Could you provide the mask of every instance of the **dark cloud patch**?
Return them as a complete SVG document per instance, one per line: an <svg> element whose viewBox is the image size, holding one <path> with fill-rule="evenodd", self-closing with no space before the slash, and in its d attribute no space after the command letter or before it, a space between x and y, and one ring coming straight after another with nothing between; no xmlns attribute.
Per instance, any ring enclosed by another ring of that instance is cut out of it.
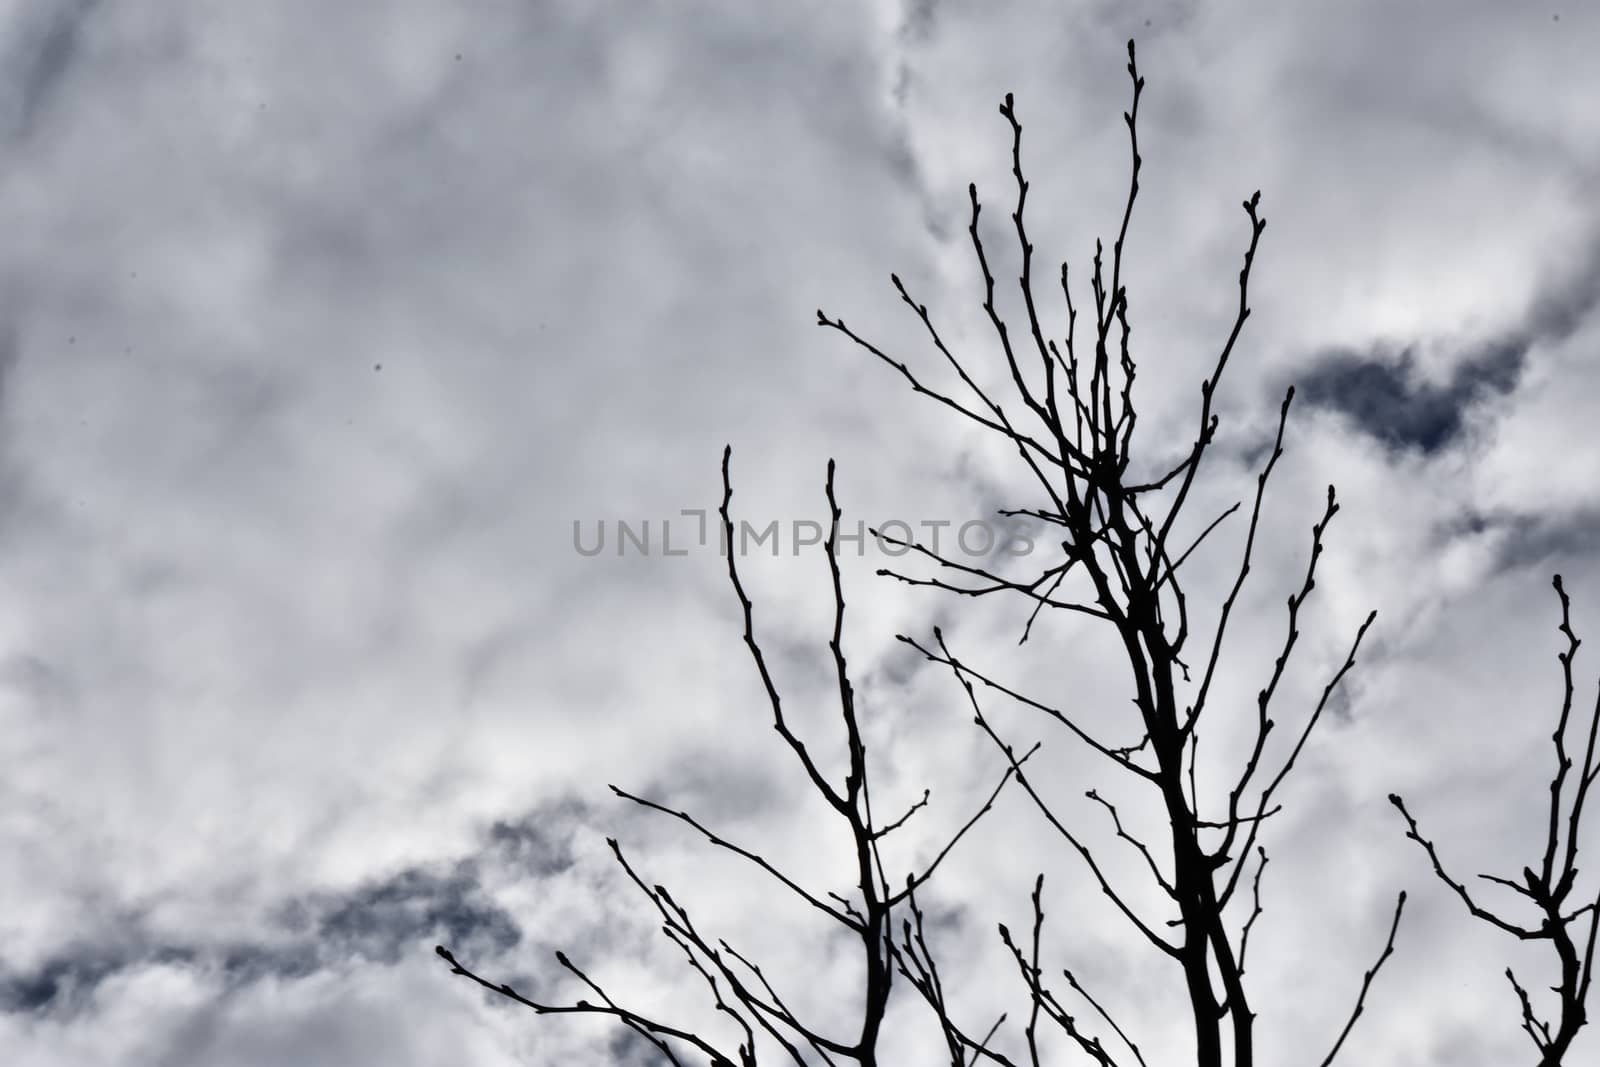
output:
<svg viewBox="0 0 1600 1067"><path fill-rule="evenodd" d="M1335 723L1350 723L1354 721L1355 696L1352 683L1347 680L1330 692L1326 707L1331 720Z"/></svg>
<svg viewBox="0 0 1600 1067"><path fill-rule="evenodd" d="M70 943L28 970L11 969L0 959L0 1012L69 1015L78 1012L102 983L118 973L154 965L185 965L214 975L225 988L236 988L271 978L292 980L359 961L392 966L409 957L430 954L433 945L442 941L469 958L497 955L522 943L523 935L515 920L485 893L480 875L485 862L537 877L557 876L573 866L572 835L589 810L580 802L567 799L518 819L495 822L488 830L485 848L477 856L437 867L410 867L345 892L304 894L285 901L271 912L268 926L257 939L208 942L200 938L179 942L156 935L138 913L121 916L115 924L118 934L98 941ZM36 687L56 684L46 665L23 658L0 667ZM526 989L536 985L523 976L515 976Z"/></svg>
<svg viewBox="0 0 1600 1067"><path fill-rule="evenodd" d="M648 1067L661 1061L661 1053L653 1043L630 1029L619 1027L612 1031L607 1040L607 1062L620 1067Z"/></svg>
<svg viewBox="0 0 1600 1067"><path fill-rule="evenodd" d="M1523 339L1529 344L1538 339L1554 341L1564 340L1576 332L1594 309L1600 305L1600 234L1596 234L1587 244L1584 256L1563 284L1550 288L1537 299L1528 315L1522 331Z"/></svg>
<svg viewBox="0 0 1600 1067"><path fill-rule="evenodd" d="M9 395L10 382L14 372L20 361L21 348L17 336L16 324L8 313L5 323L0 324L0 408L2 408Z"/></svg>
<svg viewBox="0 0 1600 1067"><path fill-rule="evenodd" d="M1516 327L1475 347L1458 362L1448 383L1440 385L1421 380L1415 372L1414 348L1381 348L1368 352L1333 350L1313 360L1311 370L1296 382L1304 402L1345 414L1360 430L1392 447L1431 453L1448 446L1459 436L1467 408L1493 395L1506 395L1516 387L1531 351L1537 345L1558 343L1570 338L1600 304L1600 242L1594 242L1583 259L1559 283L1545 288Z"/></svg>
<svg viewBox="0 0 1600 1067"><path fill-rule="evenodd" d="M99 0L33 4L33 10L21 16L22 27L14 29L11 47L4 50L7 69L12 72L11 113L7 118L8 133L13 140L25 137L33 131L64 82L80 50L84 27L99 5Z"/></svg>
<svg viewBox="0 0 1600 1067"><path fill-rule="evenodd" d="M228 947L215 958L228 987L248 985L267 978L294 979L308 976L324 965L326 953L324 947L304 940L281 945L259 945L239 944ZM201 959L194 949L162 951L187 953L186 957L172 956L156 962L172 962L182 957L186 962Z"/></svg>
<svg viewBox="0 0 1600 1067"><path fill-rule="evenodd" d="M900 27L900 33L905 40L914 43L926 42L935 32L938 19L938 0L910 0L905 6Z"/></svg>
<svg viewBox="0 0 1600 1067"><path fill-rule="evenodd" d="M6 286L0 293L0 504L10 521L0 525L0 543L14 532L18 524L15 517L21 513L26 495L24 474L12 458L12 449L8 447L11 414L14 403L15 373L21 362L22 349L18 336L15 308L17 300L12 286Z"/></svg>
<svg viewBox="0 0 1600 1067"><path fill-rule="evenodd" d="M1502 342L1461 363L1449 383L1442 386L1419 380L1414 371L1414 353L1409 348L1396 354L1337 351L1324 354L1297 383L1297 391L1306 404L1339 412L1349 418L1359 430L1393 448L1433 453L1451 444L1460 433L1466 408L1492 393L1503 394L1515 384L1527 347Z"/></svg>
<svg viewBox="0 0 1600 1067"><path fill-rule="evenodd" d="M27 653L19 653L0 659L0 689L11 688L24 697L27 706L43 714L58 714L71 711L78 703L77 687L72 677L52 662Z"/></svg>
<svg viewBox="0 0 1600 1067"><path fill-rule="evenodd" d="M714 829L724 828L776 810L784 792L773 784L771 764L732 756L724 740L709 744L690 745L681 761L640 783L620 782L614 783L628 792L688 813ZM696 841L692 831L680 824L673 827L659 812L646 812L630 804L619 813L616 825L631 825L637 818L644 832L661 840L683 834L681 840ZM826 750L838 742L831 736L810 741L814 749ZM827 730L837 729L842 737L842 721L835 710L828 720ZM780 763L781 772L805 776L798 764Z"/></svg>
<svg viewBox="0 0 1600 1067"><path fill-rule="evenodd" d="M873 692L880 689L893 693L902 693L910 688L913 682L926 668L929 661L920 653L907 644L899 642L864 671L860 685L864 692ZM943 624L947 621L942 617L929 622L915 638L921 643L934 626Z"/></svg>
<svg viewBox="0 0 1600 1067"><path fill-rule="evenodd" d="M111 974L127 965L126 960L106 955L84 954L59 956L48 960L33 971L0 979L0 1011L28 1013L75 1003Z"/></svg>
<svg viewBox="0 0 1600 1067"><path fill-rule="evenodd" d="M1594 550L1595 530L1600 527L1600 514L1591 509L1554 516L1525 513L1486 513L1468 509L1439 524L1437 535L1442 542L1447 543L1461 537L1499 533L1501 537L1495 550L1494 568L1501 571L1531 568L1544 569L1559 559L1589 556Z"/></svg>
<svg viewBox="0 0 1600 1067"><path fill-rule="evenodd" d="M275 914L273 927L258 941L169 943L140 928L136 917L127 922L130 932L117 942L69 945L27 971L9 971L0 963L0 1012L71 1015L83 1007L98 986L117 973L148 966L185 965L217 975L225 988L236 988L269 978L294 979L357 961L393 965L408 956L424 953L440 940L479 955L501 952L518 944L522 934L512 917L483 894L474 861L462 861L444 874L414 867L346 893L311 895L289 901Z"/></svg>
<svg viewBox="0 0 1600 1067"><path fill-rule="evenodd" d="M1395 448L1417 448L1427 454L1441 449L1460 433L1462 408L1470 393L1453 387L1437 387L1413 380L1413 355L1406 349L1398 358L1354 352L1331 352L1318 359L1312 371L1299 381L1298 391L1308 405L1345 414L1361 431Z"/></svg>
<svg viewBox="0 0 1600 1067"><path fill-rule="evenodd" d="M509 914L484 898L479 889L475 865L466 861L445 877L418 869L408 869L385 881L372 884L334 901L323 912L317 926L318 940L324 952L336 958L356 958L388 964L396 963L411 947L443 938L452 945L470 945L482 950L504 950L520 941L520 932Z"/></svg>
<svg viewBox="0 0 1600 1067"><path fill-rule="evenodd" d="M1358 430L1394 449L1434 453L1453 444L1463 429L1466 412L1476 403L1512 392L1520 378L1530 348L1539 340L1556 339L1548 335L1520 332L1485 345L1458 363L1449 381L1442 385L1422 380L1416 371L1414 349L1362 351L1336 350L1321 355L1295 383L1299 400L1312 407L1335 411L1349 418Z"/></svg>
<svg viewBox="0 0 1600 1067"><path fill-rule="evenodd" d="M159 965L194 963L200 955L193 947L163 946L137 951L120 945L75 946L50 958L27 973L0 974L0 1011L11 1013L32 1013L49 1011L70 1013L82 1005L98 985L114 974L136 964Z"/></svg>
<svg viewBox="0 0 1600 1067"><path fill-rule="evenodd" d="M972 909L969 903L963 900L948 898L936 892L919 892L917 903L922 915L922 931L925 938L937 952L937 942L942 938L956 938L972 928Z"/></svg>
<svg viewBox="0 0 1600 1067"><path fill-rule="evenodd" d="M490 841L501 861L521 872L538 877L548 877L558 875L570 869L574 864L570 833L552 833L551 818L540 815L513 821L498 821L490 827ZM572 815L579 806L573 805L557 815L558 824L570 821L560 818L562 814Z"/></svg>

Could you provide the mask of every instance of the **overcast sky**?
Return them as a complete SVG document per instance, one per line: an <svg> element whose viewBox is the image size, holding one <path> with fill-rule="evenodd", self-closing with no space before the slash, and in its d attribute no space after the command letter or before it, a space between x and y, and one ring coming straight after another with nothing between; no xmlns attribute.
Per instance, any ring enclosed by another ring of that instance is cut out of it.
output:
<svg viewBox="0 0 1600 1067"><path fill-rule="evenodd" d="M551 955L560 947L632 1005L707 1019L704 991L609 856L605 835L841 1034L855 1023L848 944L676 825L615 800L609 782L662 799L793 866L818 893L850 888L845 847L773 730L721 560L681 511L717 506L721 448L732 443L737 513L783 538L744 557L758 625L798 725L835 769L841 752L826 668L826 569L817 549L793 553L793 522L820 518L829 456L848 524L985 519L999 506L1035 506L1006 451L973 436L814 318L821 306L939 381L940 362L887 280L897 270L986 381L1001 373L965 231L969 180L984 192L996 276L1011 284L1009 132L995 105L1015 92L1042 279L1064 257L1086 279L1095 235L1112 236L1127 178L1125 41L1139 41L1144 169L1127 270L1141 388L1140 454L1154 467L1192 438L1199 385L1230 325L1252 190L1267 218L1247 329L1220 393L1220 440L1190 510L1199 523L1250 491L1286 385L1300 386L1214 713L1253 715L1330 481L1342 499L1278 715L1301 722L1368 609L1380 612L1358 666L1282 797L1249 963L1265 1063L1317 1063L1342 1024L1403 887L1412 904L1346 1057L1376 1067L1533 1062L1504 967L1536 990L1555 980L1550 959L1489 932L1436 883L1384 795L1401 791L1460 875L1515 872L1536 856L1560 683L1553 572L1565 574L1578 633L1600 646L1600 7L1487 2L707 3L7 0L0 8L0 1049L25 1067L646 1063L603 1024L544 1019L483 996L432 957L434 943L532 993L573 997ZM846 550L847 637L884 811L934 792L890 854L914 870L995 783L1003 765L951 677L894 642L941 624L959 654L1136 740L1115 652L1094 629L1056 621L1016 648L1025 604L966 605L874 577L883 556ZM942 964L970 1029L1026 1003L993 924L1026 927L1033 875L1047 875L1046 962L1090 979L1155 1063L1182 1063L1187 1008L1166 961L1151 957L1020 795L1006 798L936 879ZM1120 874L1139 874L1082 790L1101 783L1067 734L1025 709L992 703L994 722L1051 768L1037 772ZM1235 517L1194 565L1191 598L1218 603L1244 531ZM934 1062L926 1015L905 995L891 1015L896 1063ZM652 524L654 551L617 554L616 520ZM1600 656L1579 654L1580 707L1590 707ZM666 519L685 555L660 553Z"/></svg>

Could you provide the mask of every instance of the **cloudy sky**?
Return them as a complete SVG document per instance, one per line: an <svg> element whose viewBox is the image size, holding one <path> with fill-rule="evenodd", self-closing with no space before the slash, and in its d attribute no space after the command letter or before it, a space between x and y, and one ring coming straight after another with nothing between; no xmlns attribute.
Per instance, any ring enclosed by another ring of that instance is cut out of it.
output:
<svg viewBox="0 0 1600 1067"><path fill-rule="evenodd" d="M969 180L985 191L996 274L1009 285L1009 133L995 106L1015 91L1038 255L1086 274L1095 236L1113 233L1127 176L1125 41L1140 46L1143 177L1127 267L1141 386L1140 454L1155 466L1192 436L1199 383L1230 324L1247 227L1239 201L1259 188L1266 219L1249 323L1219 398L1223 429L1191 509L1199 522L1249 493L1286 385L1300 386L1214 712L1253 714L1329 481L1342 498L1279 713L1301 722L1368 609L1380 612L1356 671L1282 797L1249 972L1268 1062L1319 1062L1347 1013L1402 887L1412 895L1396 949L1345 1055L1376 1067L1532 1063L1504 967L1535 989L1555 980L1549 959L1487 931L1435 882L1384 795L1401 791L1459 873L1512 873L1535 857L1560 683L1553 572L1565 574L1579 634L1600 645L1600 64L1600 8L1577 4L1058 2L703 3L5 0L0 22L0 1045L19 1066L648 1063L604 1025L546 1019L486 998L431 956L440 941L484 972L554 999L575 995L551 956L562 947L620 998L678 1019L708 1019L705 994L609 856L605 837L842 1032L856 963L814 914L605 788L612 782L689 810L801 872L817 893L850 886L844 847L772 726L716 546L695 545L693 510L717 506L721 448L732 443L736 511L784 540L744 557L758 625L797 723L833 768L842 753L826 675L827 571L816 549L793 552L793 522L824 517L823 470L834 456L845 521L966 521L1033 500L1007 457L814 320L819 305L939 381L939 360L887 281L897 270L985 381L1001 373L965 231ZM885 560L870 546L845 552L848 645L885 809L934 793L890 853L909 872L974 808L1004 766L949 676L894 642L941 624L961 656L1124 732L1129 691L1102 633L1060 620L1017 649L1023 604L965 605L873 577ZM1181 992L1018 794L1003 801L934 882L946 978L971 1029L1024 1002L993 925L1026 926L1032 877L1047 875L1046 961L1084 974L1155 1062L1182 1062ZM1037 773L1119 873L1137 874L1083 789L1110 788L1059 727L997 702L993 721L1050 767ZM1216 604L1244 532L1234 519L1193 567L1191 597ZM890 1014L898 1062L934 1062L926 1017L907 995ZM616 521L652 525L652 552L617 552ZM1600 657L1579 655L1580 707L1591 697ZM664 520L686 554L660 553Z"/></svg>

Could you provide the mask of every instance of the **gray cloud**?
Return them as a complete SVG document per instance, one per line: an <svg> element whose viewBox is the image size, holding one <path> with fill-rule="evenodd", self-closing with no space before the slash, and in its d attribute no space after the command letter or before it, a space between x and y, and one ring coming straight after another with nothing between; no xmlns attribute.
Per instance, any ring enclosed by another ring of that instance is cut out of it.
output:
<svg viewBox="0 0 1600 1067"><path fill-rule="evenodd" d="M1503 334L1475 344L1453 346L1459 351L1448 358L1448 380L1438 384L1420 375L1414 348L1381 348L1370 352L1333 351L1310 356L1296 375L1295 384L1306 402L1350 417L1356 429L1392 447L1431 453L1457 443L1471 408L1504 397L1516 388L1534 346L1563 343L1576 333L1600 303L1600 247L1597 242L1584 261L1566 277L1541 287L1519 324Z"/></svg>
<svg viewBox="0 0 1600 1067"><path fill-rule="evenodd" d="M2 50L13 86L11 113L7 117L6 140L14 144L34 131L60 91L81 51L83 37L99 6L99 0L71 0L65 3L49 4L25 4L15 13Z"/></svg>
<svg viewBox="0 0 1600 1067"><path fill-rule="evenodd" d="M1403 350L1397 354L1336 352L1317 357L1308 372L1301 373L1296 388L1307 404L1336 411L1350 418L1358 430L1396 449L1414 448L1428 454L1451 445L1462 431L1465 409L1493 393L1505 393L1514 385L1524 352L1508 345L1457 364L1450 382L1440 387L1417 379L1412 352Z"/></svg>
<svg viewBox="0 0 1600 1067"><path fill-rule="evenodd" d="M226 991L271 979L302 979L323 970L344 971L364 965L393 966L442 942L451 945L466 958L496 956L520 945L523 936L514 917L485 893L480 870L485 862L523 877L549 877L567 870L572 862L563 839L539 832L538 825L561 819L560 811L540 813L534 821L496 822L489 831L485 849L477 856L433 869L411 867L342 892L320 892L295 897L271 909L272 920L257 940L206 941L198 930L193 941L174 942L137 911L120 916L112 925L116 939L76 942L26 969L0 969L0 1010L66 1017L89 1006L97 988L114 976L147 966L178 965L204 974Z"/></svg>

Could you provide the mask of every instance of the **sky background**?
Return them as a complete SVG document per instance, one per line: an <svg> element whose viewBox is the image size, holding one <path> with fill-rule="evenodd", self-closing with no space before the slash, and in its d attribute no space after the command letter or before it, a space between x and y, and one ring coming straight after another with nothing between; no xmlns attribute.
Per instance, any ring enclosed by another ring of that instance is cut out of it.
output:
<svg viewBox="0 0 1600 1067"><path fill-rule="evenodd" d="M1127 251L1145 462L1154 468L1192 439L1199 384L1231 322L1251 191L1267 219L1247 328L1218 399L1223 429L1188 514L1199 524L1250 491L1286 385L1300 386L1215 703L1217 759L1270 669L1329 481L1342 499L1277 713L1300 723L1368 609L1380 612L1358 665L1282 796L1248 969L1265 1063L1321 1062L1407 888L1407 921L1344 1057L1374 1067L1532 1063L1504 967L1533 989L1554 981L1548 960L1484 929L1435 881L1384 795L1401 791L1458 874L1515 871L1535 857L1560 688L1553 571L1565 574L1579 634L1600 645L1600 63L1600 7L1477 2L1049 3L125 2L6 0L0 16L0 1046L19 1067L646 1063L604 1024L537 1019L448 975L432 945L535 994L572 997L551 955L562 947L620 998L678 1019L706 1019L705 993L607 854L608 833L711 928L791 982L792 1000L849 1033L850 947L685 829L612 798L607 782L663 799L802 872L818 893L850 885L841 839L775 735L717 552L660 555L660 522L717 505L721 448L732 443L736 512L758 526L822 518L829 456L847 522L974 520L1028 498L1011 455L970 434L814 318L819 305L940 382L938 358L887 281L897 270L985 381L1000 372L965 231L967 181L980 183L995 275L1011 284L1009 133L995 105L1016 93L1045 308L1064 326L1049 280L1063 257L1085 278L1095 235L1111 236L1127 180L1125 40L1140 45L1143 182ZM958 654L1131 740L1125 679L1104 633L1055 620L1017 649L1023 604L965 605L873 577L883 556L846 551L847 638L884 811L934 791L889 855L917 870L995 782L1003 765L951 678L893 640L942 625ZM1006 797L935 879L940 959L969 1029L1025 1002L993 924L1027 925L1032 877L1047 874L1046 961L1081 973L1158 1063L1182 1063L1186 1009L1172 975L1119 920L1019 793ZM758 626L799 729L838 767L838 715L828 693L826 565L784 534L779 553L744 558ZM1058 727L998 701L985 707L1016 744L1043 741L1041 779L1119 875L1139 873L1083 789L1113 789ZM1192 565L1191 602L1218 603L1244 531L1236 516ZM923 1011L904 986L890 1017L898 1063L935 1062ZM652 523L656 552L616 554L616 520ZM1579 653L1579 707L1590 707L1600 658ZM592 559L573 549L605 520L613 540Z"/></svg>

